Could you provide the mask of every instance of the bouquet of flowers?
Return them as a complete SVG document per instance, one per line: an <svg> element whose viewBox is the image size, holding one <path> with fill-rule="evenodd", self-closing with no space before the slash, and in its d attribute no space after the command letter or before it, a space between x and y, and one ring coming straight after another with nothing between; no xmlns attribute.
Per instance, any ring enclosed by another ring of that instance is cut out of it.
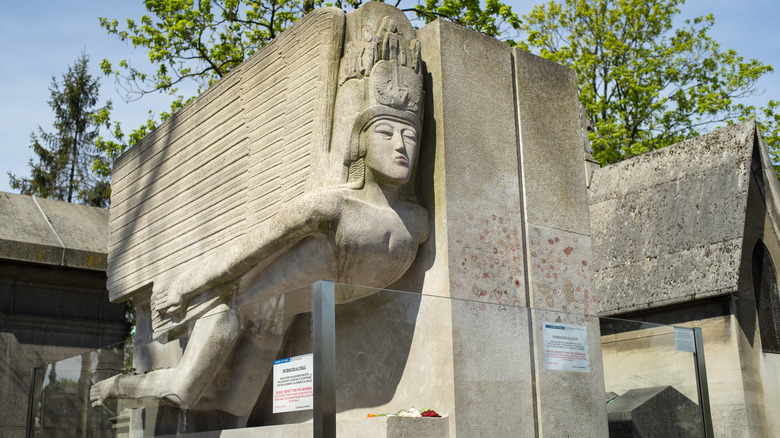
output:
<svg viewBox="0 0 780 438"><path fill-rule="evenodd" d="M393 414L368 414L367 417L381 417L385 416L394 417L442 417L432 409L428 409L426 408L419 410L413 407L410 409L405 409Z"/></svg>

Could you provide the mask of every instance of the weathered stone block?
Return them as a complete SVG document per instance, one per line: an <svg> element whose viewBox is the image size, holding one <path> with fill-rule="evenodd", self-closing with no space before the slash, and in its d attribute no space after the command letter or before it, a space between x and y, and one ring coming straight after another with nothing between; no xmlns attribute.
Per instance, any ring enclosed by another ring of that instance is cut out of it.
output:
<svg viewBox="0 0 780 438"><path fill-rule="evenodd" d="M512 432L522 434L604 436L607 427L602 398L590 395L603 393L597 324L589 322L592 372L585 376L579 373L540 370L543 348L529 342L541 335L541 320L518 314L510 324L501 313L501 304L594 312L590 270L589 218L585 194L584 155L575 80L572 71L536 58L517 55L506 45L447 22L437 21L418 31L430 78L425 141L434 149L430 171L432 188L423 190L434 209L434 232L427 256L433 258L422 292L485 302L452 307L455 404L450 428L470 436L503 436ZM552 239L561 254L547 261L548 239ZM586 324L581 316L562 314L574 323ZM517 358L496 345L523 352ZM476 363L485 363L490 375L478 371ZM511 356L518 369L511 370L505 358ZM554 414L563 411L583 414L562 416ZM482 361L472 362L482 352Z"/></svg>
<svg viewBox="0 0 780 438"><path fill-rule="evenodd" d="M680 393L670 386L630 390L607 405L610 437L619 438L629 437L633 438L648 437L699 437L704 436L703 425L698 405Z"/></svg>
<svg viewBox="0 0 780 438"><path fill-rule="evenodd" d="M441 239L445 239L449 264L451 296L456 298L481 299L525 305L525 286L523 237L513 96L511 49L503 43L444 21L437 21L418 31L426 64L431 78L429 120L424 134L429 147L435 147L437 172L432 181L437 211L436 218L442 220Z"/></svg>
<svg viewBox="0 0 780 438"><path fill-rule="evenodd" d="M756 135L754 122L748 121L595 171L589 194L594 244L594 255L597 285L601 295L601 311L610 314L657 307L736 292L739 267L742 259L750 171Z"/></svg>
<svg viewBox="0 0 780 438"><path fill-rule="evenodd" d="M583 133L576 73L571 69L516 48L513 52L515 76L518 136L518 151L522 168L524 203L528 223L585 235L591 234L585 181Z"/></svg>
<svg viewBox="0 0 780 438"><path fill-rule="evenodd" d="M0 192L0 259L12 260L101 271L105 271L107 258L108 212L104 209L84 206L58 201Z"/></svg>

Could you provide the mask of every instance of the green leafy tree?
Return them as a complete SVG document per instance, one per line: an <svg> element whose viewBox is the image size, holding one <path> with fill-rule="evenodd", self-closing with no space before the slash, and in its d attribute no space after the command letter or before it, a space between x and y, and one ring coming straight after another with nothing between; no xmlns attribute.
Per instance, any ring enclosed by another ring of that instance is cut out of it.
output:
<svg viewBox="0 0 780 438"><path fill-rule="evenodd" d="M139 97L147 93L162 91L174 94L178 91L177 86L188 81L196 82L199 93L222 77L316 6L334 6L346 9L358 8L363 0L338 0L334 2L286 0L144 0L147 13L138 20L126 19L124 29L116 19L100 18L100 25L110 34L148 52L150 62L158 68L150 74L135 69L124 60L120 61L117 68L106 59L100 64L104 72L122 78L129 96ZM417 15L427 22L439 17L444 17L496 38L510 29L519 29L519 19L510 7L495 0L486 0L484 6L477 0L429 0L424 4L403 10ZM402 6L400 0L394 6Z"/></svg>
<svg viewBox="0 0 780 438"><path fill-rule="evenodd" d="M104 73L115 77L125 92L125 100L138 99L149 93L169 93L172 99L170 111L159 114L159 120L164 120L193 98L179 93L180 85L195 84L198 92L202 92L295 22L304 14L320 6L333 6L347 10L359 7L364 0L337 0L333 2L313 0L145 0L146 14L139 19L126 19L121 23L116 19L100 18L100 24L108 33L148 53L150 62L156 69L152 72L141 71L123 60L113 63L105 59L100 65ZM427 0L423 6L415 4L403 10L425 22L443 17L489 35L498 37L519 30L520 20L510 7L495 0ZM112 160L152 130L159 121L151 115L143 126L126 132L120 123L111 119L110 111L106 110L98 115L97 121L108 128L112 138L99 138L97 144ZM96 163L102 175L111 174L108 165ZM403 8L402 1L398 0L394 6Z"/></svg>
<svg viewBox="0 0 780 438"><path fill-rule="evenodd" d="M712 15L686 20L679 28L674 21L684 0L563 0L539 5L523 18L522 29L528 36L522 47L536 52L546 58L571 67L577 72L581 99L594 126L590 138L594 158L604 164L612 163L696 136L717 126L750 117L757 118L776 160L779 147L777 101L769 101L766 107L758 108L744 104L742 99L759 94L756 84L760 77L773 71L772 67L754 59L746 60L732 50L725 50L707 34L715 23Z"/></svg>
<svg viewBox="0 0 780 438"><path fill-rule="evenodd" d="M48 103L55 115L54 132L48 133L39 127L38 134L31 134L31 147L38 159L37 163L31 159L29 163L31 174L29 178L17 177L9 172L10 186L23 194L104 207L108 207L110 186L109 180L93 173L91 168L94 161L105 162L106 158L98 151L94 143L98 135L98 128L94 116L101 111L108 111L111 106L110 101L104 108L97 108L100 82L88 73L89 56L82 53L72 66L63 74L60 83L54 76L49 89L51 94Z"/></svg>
<svg viewBox="0 0 780 438"><path fill-rule="evenodd" d="M444 18L489 36L501 39L514 46L516 42L513 38L517 36L521 26L521 20L512 10L510 6L495 0L485 0L484 4L477 0L426 0L424 4L419 4L412 9L406 9L405 11L413 12L426 23L430 22L438 18Z"/></svg>

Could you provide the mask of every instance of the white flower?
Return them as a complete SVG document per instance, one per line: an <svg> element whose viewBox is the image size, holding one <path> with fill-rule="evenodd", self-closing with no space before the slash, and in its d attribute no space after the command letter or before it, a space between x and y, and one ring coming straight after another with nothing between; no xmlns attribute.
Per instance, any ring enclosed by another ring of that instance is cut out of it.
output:
<svg viewBox="0 0 780 438"><path fill-rule="evenodd" d="M417 408L413 408L406 410L402 410L395 414L395 416L402 417L422 417L421 413Z"/></svg>

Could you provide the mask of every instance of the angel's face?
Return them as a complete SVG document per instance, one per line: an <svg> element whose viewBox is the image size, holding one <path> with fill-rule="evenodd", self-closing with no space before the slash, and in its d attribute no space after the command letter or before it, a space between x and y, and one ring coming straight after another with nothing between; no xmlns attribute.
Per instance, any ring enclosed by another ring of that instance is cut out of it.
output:
<svg viewBox="0 0 780 438"><path fill-rule="evenodd" d="M369 125L363 132L366 149L365 165L373 172L376 180L380 182L398 185L407 183L410 179L417 152L417 129L407 122L391 118L378 118Z"/></svg>

